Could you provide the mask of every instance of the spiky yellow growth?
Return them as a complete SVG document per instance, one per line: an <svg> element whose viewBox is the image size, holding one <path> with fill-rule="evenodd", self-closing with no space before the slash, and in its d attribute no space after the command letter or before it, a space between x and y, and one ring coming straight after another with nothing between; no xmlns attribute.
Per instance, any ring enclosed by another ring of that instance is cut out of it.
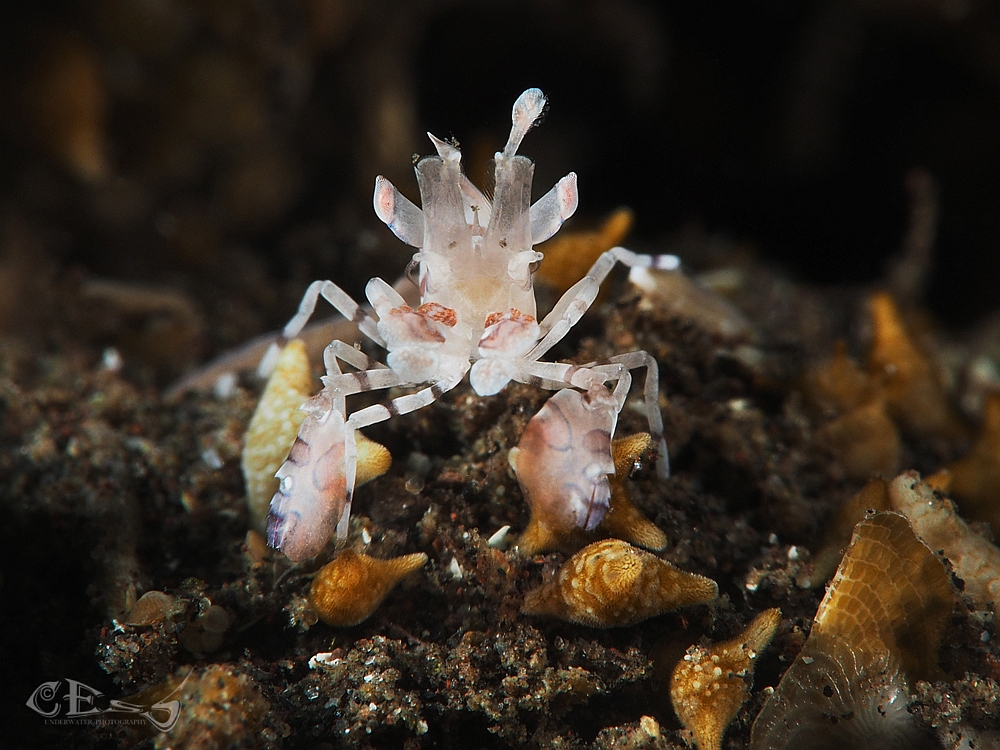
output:
<svg viewBox="0 0 1000 750"><path fill-rule="evenodd" d="M545 498L529 497L531 516L528 524L518 541L517 550L525 556L551 550L574 551L600 537L614 537L657 552L667 547L667 538L661 530L644 517L631 501L627 485L627 480L632 467L650 448L653 438L647 433L640 433L614 440L611 447L616 473L608 476L611 495L610 506L601 522L592 533L575 526L567 526L560 517L554 517L548 511L559 506ZM514 464L521 457L512 449Z"/></svg>
<svg viewBox="0 0 1000 750"><path fill-rule="evenodd" d="M264 534L270 502L278 488L278 480L273 476L288 456L305 415L299 407L309 399L312 388L312 377L305 345L300 339L294 339L282 350L247 429L242 457L242 464L247 492L247 501L252 528ZM359 486L385 473L391 465L391 455L385 447L356 432L357 460L355 486Z"/></svg>
<svg viewBox="0 0 1000 750"><path fill-rule="evenodd" d="M720 750L725 730L749 696L756 659L771 640L780 622L781 610L774 608L760 613L739 636L731 640L704 646L692 645L673 671L670 687L671 700L675 711L685 728L692 732L699 750Z"/></svg>
<svg viewBox="0 0 1000 750"><path fill-rule="evenodd" d="M355 432L357 452L356 486L360 486L386 473L391 465L391 455L386 447L367 438L360 432Z"/></svg>
<svg viewBox="0 0 1000 750"><path fill-rule="evenodd" d="M428 559L425 553L415 553L386 560L380 560L347 548L316 574L311 587L309 600L319 617L326 623L333 626L349 626L357 624L368 618L397 584L405 577L425 565Z"/></svg>
<svg viewBox="0 0 1000 750"><path fill-rule="evenodd" d="M287 457L305 413L298 408L309 398L312 387L312 377L304 343L296 339L289 342L280 354L275 368L267 383L247 430L242 457L242 464L247 493L247 502L252 528L264 534L269 504L278 487L275 473Z"/></svg>
<svg viewBox="0 0 1000 750"><path fill-rule="evenodd" d="M711 601L718 597L718 585L712 579L682 571L665 561L620 540L608 539L591 544L578 552L561 567L554 580L527 594L522 609L524 614L550 616L592 627L605 628L631 625L678 608Z"/></svg>

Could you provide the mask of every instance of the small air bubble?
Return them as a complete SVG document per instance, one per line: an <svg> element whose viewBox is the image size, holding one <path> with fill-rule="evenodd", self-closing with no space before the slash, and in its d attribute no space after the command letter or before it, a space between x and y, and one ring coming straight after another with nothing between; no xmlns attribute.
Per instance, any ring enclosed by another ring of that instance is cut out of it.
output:
<svg viewBox="0 0 1000 750"><path fill-rule="evenodd" d="M204 463L212 469L215 470L221 469L224 465L217 451L213 448L208 448L202 452L201 457Z"/></svg>
<svg viewBox="0 0 1000 750"><path fill-rule="evenodd" d="M237 379L235 373L230 372L220 375L213 384L213 394L217 400L226 400L232 397L236 393Z"/></svg>
<svg viewBox="0 0 1000 750"><path fill-rule="evenodd" d="M121 356L117 349L113 347L107 347L102 354L102 368L108 372L117 373L122 369L123 361Z"/></svg>

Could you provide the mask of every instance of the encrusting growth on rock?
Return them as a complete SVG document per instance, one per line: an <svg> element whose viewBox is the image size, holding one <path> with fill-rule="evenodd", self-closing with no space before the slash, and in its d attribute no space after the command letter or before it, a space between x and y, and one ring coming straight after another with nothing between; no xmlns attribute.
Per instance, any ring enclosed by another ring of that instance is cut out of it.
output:
<svg viewBox="0 0 1000 750"><path fill-rule="evenodd" d="M281 352L274 370L269 378L246 432L242 460L243 471L246 484L248 507L252 528L264 534L270 504L280 482L274 475L289 455L306 412L299 408L309 399L312 388L312 376L304 342L293 338ZM358 455L356 485L361 485L385 473L391 464L391 456L386 448L357 432L355 436Z"/></svg>
<svg viewBox="0 0 1000 750"><path fill-rule="evenodd" d="M818 610L808 640L755 721L751 734L751 749L867 747L908 748L925 747L924 735L906 709L912 680L932 678L939 672L937 657L945 627L954 607L954 593L946 567L913 531L905 517L894 513L879 513L857 524L852 541Z"/></svg>
<svg viewBox="0 0 1000 750"><path fill-rule="evenodd" d="M823 547L818 551L811 564L800 576L798 582L803 587L816 586L825 582L840 560L854 524L864 519L866 512L891 510L905 515L922 541L948 558L956 573L965 583L965 591L979 607L985 608L989 603L1000 609L1000 548L976 532L962 519L949 499L943 495L954 476L944 472L922 480L916 472L910 471L899 475L890 483L880 479L872 480L857 494L845 503L830 523Z"/></svg>
<svg viewBox="0 0 1000 750"><path fill-rule="evenodd" d="M600 524L591 533L566 520L562 514L550 512L562 508L558 498L549 498L547 494L527 491L522 480L522 488L531 508L531 516L528 525L518 541L517 550L525 556L552 550L572 552L602 537L614 537L657 552L667 547L667 538L663 532L642 515L631 501L627 486L627 479L634 464L651 449L652 439L648 433L639 433L612 441L611 450L615 473L608 475L610 494L610 505ZM530 475L523 471L519 478ZM513 452L515 462L518 454Z"/></svg>
<svg viewBox="0 0 1000 750"><path fill-rule="evenodd" d="M425 565L428 559L426 553L415 553L386 560L378 559L346 548L331 562L318 571L311 586L309 600L321 620L332 626L349 626L357 624L368 618L397 584L404 578Z"/></svg>
<svg viewBox="0 0 1000 750"><path fill-rule="evenodd" d="M723 339L750 339L753 335L753 325L746 315L718 292L694 279L680 269L657 269L633 268L629 274L629 281L640 293L638 308L644 311L655 311L659 315L692 322L704 330Z"/></svg>
<svg viewBox="0 0 1000 750"><path fill-rule="evenodd" d="M550 616L590 627L605 628L631 625L678 608L713 601L718 595L718 585L711 579L683 571L650 553L640 550L621 540L610 539L592 543L574 555L560 568L554 580L527 594L522 609L523 614Z"/></svg>
<svg viewBox="0 0 1000 750"><path fill-rule="evenodd" d="M756 659L771 641L780 622L781 614L780 609L772 608L757 615L744 631L734 639L705 646L692 645L676 666L671 677L670 692L673 707L682 724L693 734L699 750L720 750L725 730L749 696Z"/></svg>

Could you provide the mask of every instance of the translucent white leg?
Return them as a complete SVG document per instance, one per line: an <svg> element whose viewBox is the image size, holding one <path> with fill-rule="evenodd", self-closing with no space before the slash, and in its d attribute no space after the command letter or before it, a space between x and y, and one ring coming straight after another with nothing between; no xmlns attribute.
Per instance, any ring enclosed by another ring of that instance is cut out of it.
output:
<svg viewBox="0 0 1000 750"><path fill-rule="evenodd" d="M527 362L523 371L514 378L524 383L556 391L569 385L586 391L593 384L618 379L624 368L620 365L604 366L584 366L565 363L535 362Z"/></svg>
<svg viewBox="0 0 1000 750"><path fill-rule="evenodd" d="M646 415L650 433L658 451L657 472L661 478L666 479L669 475L669 456L663 434L663 421L659 406L659 385L658 364L650 354L644 351L637 351L611 357L610 361L624 366L628 370L645 367L646 371L643 393ZM628 387L621 396L622 406L627 395ZM616 398L620 387L616 387Z"/></svg>
<svg viewBox="0 0 1000 750"><path fill-rule="evenodd" d="M340 374L341 371L336 363L337 359L345 362L359 370L366 370L388 368L385 364L374 359L355 347L339 340L333 340L324 351L324 361L328 374Z"/></svg>
<svg viewBox="0 0 1000 750"><path fill-rule="evenodd" d="M333 399L342 399L348 396L358 393L400 386L411 385L406 381L402 380L395 372L388 368L369 369L335 375L328 375L323 378L324 389Z"/></svg>
<svg viewBox="0 0 1000 750"><path fill-rule="evenodd" d="M353 493L355 486L357 462L357 447L354 429L350 429L350 425L346 423L344 433L344 455L346 496L345 505L336 528L336 539L337 547L341 548L346 544L349 534L349 525L353 499Z"/></svg>
<svg viewBox="0 0 1000 750"><path fill-rule="evenodd" d="M313 282L305 292L298 311L283 329L283 337L287 339L295 337L307 323L313 312L320 295L325 299L346 318L356 324L363 333L377 343L383 346L383 342L377 330L376 321L342 289L331 281L318 280Z"/></svg>
<svg viewBox="0 0 1000 750"><path fill-rule="evenodd" d="M324 351L324 361L328 374L322 378L325 391L338 402L343 413L342 398L357 393L409 384L386 365L371 358L362 352L340 341L333 341ZM356 368L356 372L343 373L339 366L338 360L344 361Z"/></svg>
<svg viewBox="0 0 1000 750"><path fill-rule="evenodd" d="M348 420L348 425L356 429L387 420L395 416L412 412L430 404L455 387L464 379L464 371L457 377L447 381L439 381L414 393L393 399L385 404L376 404L353 413Z"/></svg>
<svg viewBox="0 0 1000 750"><path fill-rule="evenodd" d="M566 335L588 309L596 298L601 284L613 268L617 261L629 267L650 267L664 269L673 269L679 266L679 259L672 255L639 255L621 247L615 247L601 254L586 275L564 294L540 324L543 337L535 347L526 355L528 359L537 360Z"/></svg>
<svg viewBox="0 0 1000 750"><path fill-rule="evenodd" d="M271 345L265 354L258 368L258 374L262 377L267 377L273 369L279 352L284 343L298 335L305 326L315 310L320 294L346 318L356 324L362 333L378 344L384 346L384 342L378 332L376 321L343 290L331 281L316 280L309 286L304 294L297 312L286 325L278 342Z"/></svg>

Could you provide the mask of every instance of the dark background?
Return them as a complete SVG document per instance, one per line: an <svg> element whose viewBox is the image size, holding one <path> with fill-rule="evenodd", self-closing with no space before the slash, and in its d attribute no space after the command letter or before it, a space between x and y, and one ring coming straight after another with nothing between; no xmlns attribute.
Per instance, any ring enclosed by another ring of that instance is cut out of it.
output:
<svg viewBox="0 0 1000 750"><path fill-rule="evenodd" d="M88 281L123 282L118 291L167 289L197 322L195 331L153 364L160 382L285 320L311 278L333 278L358 296L372 274L395 279L410 254L376 220L369 205L373 176L382 172L415 198L410 156L430 151L423 130L460 139L471 177L478 182L490 154L505 140L511 102L527 86L539 86L550 96L551 112L522 148L537 162L536 194L570 169L580 174L580 224L627 204L638 216L630 245L649 251L691 227L735 241L811 283L875 282L899 247L906 224L905 174L913 167L925 168L939 187L941 220L926 302L945 326L964 329L996 308L1000 182L1000 8L986 2L781 2L666 4L631 2L434 2L101 0L18 4L0 24L0 324L6 332L45 337L64 324L77 341L122 345L121 319L103 320ZM151 325L145 308L135 315L140 339Z"/></svg>

